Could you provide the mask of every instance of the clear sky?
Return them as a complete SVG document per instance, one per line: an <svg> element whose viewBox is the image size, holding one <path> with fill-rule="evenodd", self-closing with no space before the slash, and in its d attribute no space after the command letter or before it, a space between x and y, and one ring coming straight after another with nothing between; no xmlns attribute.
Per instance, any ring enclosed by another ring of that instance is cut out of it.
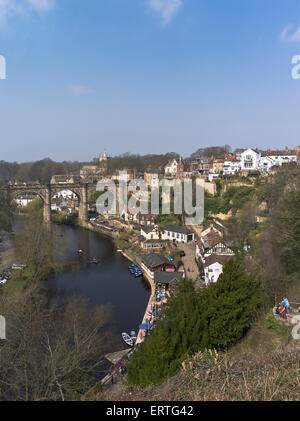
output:
<svg viewBox="0 0 300 421"><path fill-rule="evenodd" d="M300 81L291 78L292 57L300 53L300 0L4 0L0 0L0 55L5 57L7 65L7 80L0 80L0 160L30 161L48 157L57 160L90 160L105 150L112 155L127 152L144 154L174 151L186 156L203 146L229 144L233 147L275 148L300 145Z"/></svg>

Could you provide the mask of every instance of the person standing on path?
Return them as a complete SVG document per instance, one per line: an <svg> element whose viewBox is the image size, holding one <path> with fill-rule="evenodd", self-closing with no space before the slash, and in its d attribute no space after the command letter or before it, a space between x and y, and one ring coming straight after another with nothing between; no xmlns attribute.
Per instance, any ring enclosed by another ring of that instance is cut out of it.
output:
<svg viewBox="0 0 300 421"><path fill-rule="evenodd" d="M286 310L286 313L287 315L290 314L290 304L288 299L287 298L283 298L284 305Z"/></svg>

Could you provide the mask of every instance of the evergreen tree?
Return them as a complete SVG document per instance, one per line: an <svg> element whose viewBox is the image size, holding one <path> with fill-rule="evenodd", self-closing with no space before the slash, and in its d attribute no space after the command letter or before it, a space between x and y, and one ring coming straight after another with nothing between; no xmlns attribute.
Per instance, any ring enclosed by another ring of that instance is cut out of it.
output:
<svg viewBox="0 0 300 421"><path fill-rule="evenodd" d="M159 384L172 375L176 374L180 366L181 362L188 353L198 349L200 336L199 335L200 319L198 294L196 293L193 282L189 280L184 280L180 285L179 291L170 298L167 307L164 312L163 318L147 338L140 348L133 356L128 369L128 380L129 384L138 384L142 386L146 386L154 384Z"/></svg>
<svg viewBox="0 0 300 421"><path fill-rule="evenodd" d="M182 281L178 291L170 298L162 319L147 338L138 351L134 353L128 368L128 383L139 385L143 387L160 384L168 378L176 374L180 367L181 363L188 355L207 348L213 348L222 349L241 339L249 327L258 307L260 300L260 292L259 283L251 276L247 275L240 261L231 260L224 266L224 270L217 283L210 285L207 289L197 292L191 280Z"/></svg>
<svg viewBox="0 0 300 421"><path fill-rule="evenodd" d="M255 315L260 302L260 289L259 282L254 279L252 275L247 275L243 266L240 262L231 259L223 268L223 272L220 276L217 283L210 285L203 293L201 297L202 318L202 333L201 348L224 348L232 344L241 339L250 326Z"/></svg>

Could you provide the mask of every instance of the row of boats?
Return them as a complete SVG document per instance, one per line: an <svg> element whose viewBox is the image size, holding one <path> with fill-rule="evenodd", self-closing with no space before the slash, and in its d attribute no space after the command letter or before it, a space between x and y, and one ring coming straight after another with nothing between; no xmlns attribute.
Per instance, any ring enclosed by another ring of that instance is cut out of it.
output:
<svg viewBox="0 0 300 421"><path fill-rule="evenodd" d="M139 277L143 275L143 271L139 266L135 265L130 265L128 268L129 272L136 277Z"/></svg>
<svg viewBox="0 0 300 421"><path fill-rule="evenodd" d="M128 346L133 347L136 341L137 337L136 333L135 331L131 331L130 334L129 334L125 332L122 333L122 337L125 342ZM130 273L131 274L137 278L143 275L143 271L139 266L135 265L130 265L128 268L128 269Z"/></svg>

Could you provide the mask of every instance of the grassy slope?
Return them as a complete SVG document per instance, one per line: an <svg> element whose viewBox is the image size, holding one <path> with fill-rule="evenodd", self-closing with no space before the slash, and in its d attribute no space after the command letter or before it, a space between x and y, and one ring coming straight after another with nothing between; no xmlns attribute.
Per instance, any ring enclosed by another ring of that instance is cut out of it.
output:
<svg viewBox="0 0 300 421"><path fill-rule="evenodd" d="M135 389L129 389L122 383L116 385L105 393L97 395L94 399L105 400L129 400L133 401L144 400L158 401L191 400L202 401L235 400L300 400L300 362L299 358L300 346L300 341L291 341L291 327L263 317L255 323L243 340L226 352L218 353L214 351L200 352L183 363L182 369L177 375L160 386L143 390Z"/></svg>

